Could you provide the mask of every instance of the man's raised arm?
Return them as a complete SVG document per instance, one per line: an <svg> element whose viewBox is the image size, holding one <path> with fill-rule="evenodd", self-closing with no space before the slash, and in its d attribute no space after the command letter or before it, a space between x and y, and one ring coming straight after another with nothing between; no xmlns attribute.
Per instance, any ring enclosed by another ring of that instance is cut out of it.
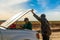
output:
<svg viewBox="0 0 60 40"><path fill-rule="evenodd" d="M31 11L34 17L39 21L42 19L36 15L33 11L33 8Z"/></svg>

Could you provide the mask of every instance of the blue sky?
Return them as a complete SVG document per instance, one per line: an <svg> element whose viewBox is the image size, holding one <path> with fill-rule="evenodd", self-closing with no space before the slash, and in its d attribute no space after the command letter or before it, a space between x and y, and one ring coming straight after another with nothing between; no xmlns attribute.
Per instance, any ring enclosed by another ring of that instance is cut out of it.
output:
<svg viewBox="0 0 60 40"><path fill-rule="evenodd" d="M60 6L60 0L30 0L28 1L20 4L14 5L18 7L19 6L24 6L21 8L28 9L34 9L38 12L41 13L39 12L44 12L48 10L53 10L58 6ZM58 10L59 10L59 9L58 8Z"/></svg>
<svg viewBox="0 0 60 40"><path fill-rule="evenodd" d="M60 20L59 18L60 18L59 14L60 16L60 0L0 0L0 18L1 20L3 16L3 19L8 19L8 18L17 13L21 10L24 9L22 10L33 9L37 12L35 13L38 14L45 13L47 16L48 20ZM6 14L9 15L7 18ZM53 18L53 16L54 16L54 17ZM4 18L4 17L5 17L6 18Z"/></svg>

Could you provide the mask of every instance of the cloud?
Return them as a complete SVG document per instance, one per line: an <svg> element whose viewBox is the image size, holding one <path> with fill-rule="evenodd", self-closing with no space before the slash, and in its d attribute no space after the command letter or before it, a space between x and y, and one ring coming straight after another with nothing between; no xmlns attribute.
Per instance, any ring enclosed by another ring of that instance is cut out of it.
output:
<svg viewBox="0 0 60 40"><path fill-rule="evenodd" d="M48 1L46 0L37 0L38 4L42 6L44 9L47 5Z"/></svg>
<svg viewBox="0 0 60 40"><path fill-rule="evenodd" d="M23 3L29 1L27 0L0 0L0 11L4 11L2 12L7 11L12 11L10 10L14 11L13 10L12 6ZM15 8L14 10L16 10Z"/></svg>
<svg viewBox="0 0 60 40"><path fill-rule="evenodd" d="M55 9L51 10L48 10L44 13L48 16L47 17L48 20L52 20L55 21L53 20L58 21L60 20L60 5L58 5Z"/></svg>
<svg viewBox="0 0 60 40"><path fill-rule="evenodd" d="M0 0L0 10L7 10L5 9L9 10L7 9L14 9L10 7L12 7L12 6L23 3L29 1L27 0L1 0L3 1Z"/></svg>
<svg viewBox="0 0 60 40"><path fill-rule="evenodd" d="M59 4L60 6L60 1L58 0L53 1L55 0L37 0L38 4L42 10L43 12L49 10L53 10L54 8L54 11Z"/></svg>
<svg viewBox="0 0 60 40"><path fill-rule="evenodd" d="M13 15L19 12L21 9L16 9L18 8L14 9L16 8L12 8L12 6L23 3L29 1L27 0L0 0L0 19L3 20L1 19L7 19ZM6 17L6 16L7 16L8 17ZM4 18L4 17L5 17L5 18Z"/></svg>
<svg viewBox="0 0 60 40"><path fill-rule="evenodd" d="M60 5L59 5L53 10L55 11L59 11L60 13Z"/></svg>
<svg viewBox="0 0 60 40"><path fill-rule="evenodd" d="M3 6L8 6L15 5L21 3L29 1L27 0L2 0L1 2L0 0L0 5Z"/></svg>
<svg viewBox="0 0 60 40"><path fill-rule="evenodd" d="M60 15L59 17L60 13L60 12L54 11L48 11L50 12L46 12L47 19L50 20L55 21L53 20L58 21L60 20Z"/></svg>
<svg viewBox="0 0 60 40"><path fill-rule="evenodd" d="M32 5L32 7L36 5L32 4L30 4L31 7Z"/></svg>

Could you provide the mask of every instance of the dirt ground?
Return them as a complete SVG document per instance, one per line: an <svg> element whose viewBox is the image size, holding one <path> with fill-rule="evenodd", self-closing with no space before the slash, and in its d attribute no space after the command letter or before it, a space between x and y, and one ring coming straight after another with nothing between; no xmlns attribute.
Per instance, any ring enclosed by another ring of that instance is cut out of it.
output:
<svg viewBox="0 0 60 40"><path fill-rule="evenodd" d="M60 32L52 32L52 35L50 36L50 40L60 40ZM40 32L40 40L42 40L42 37Z"/></svg>

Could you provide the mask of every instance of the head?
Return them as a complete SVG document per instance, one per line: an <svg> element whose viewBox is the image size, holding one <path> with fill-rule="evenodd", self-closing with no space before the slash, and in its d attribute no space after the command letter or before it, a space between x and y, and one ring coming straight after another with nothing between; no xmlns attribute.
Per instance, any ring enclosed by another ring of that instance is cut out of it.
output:
<svg viewBox="0 0 60 40"><path fill-rule="evenodd" d="M27 24L29 21L29 19L28 18L24 18L24 20Z"/></svg>
<svg viewBox="0 0 60 40"><path fill-rule="evenodd" d="M45 14L41 14L41 18L45 18L47 16Z"/></svg>

